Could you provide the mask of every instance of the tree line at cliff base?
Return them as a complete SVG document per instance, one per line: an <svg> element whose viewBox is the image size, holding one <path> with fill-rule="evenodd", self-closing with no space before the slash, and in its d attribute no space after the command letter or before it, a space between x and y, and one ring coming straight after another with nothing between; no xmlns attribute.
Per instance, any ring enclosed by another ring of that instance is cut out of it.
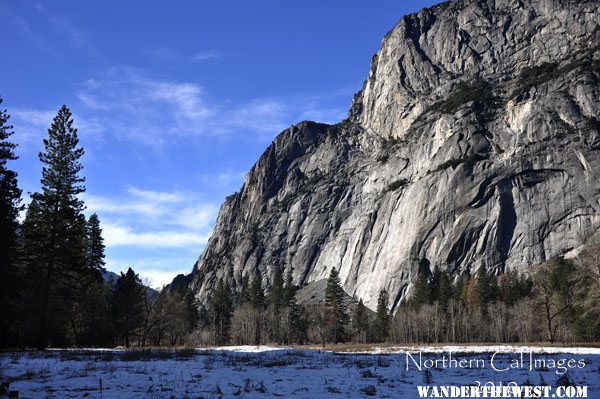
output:
<svg viewBox="0 0 600 399"><path fill-rule="evenodd" d="M592 237L576 258L557 257L530 269L527 274L513 271L496 274L482 262L472 273L452 274L437 267L431 268L426 259L414 259L419 271L408 299L391 304L387 290L380 290L375 313L368 309L360 298L353 298L344 293L337 269L331 269L322 303L299 304L291 269L274 268L272 275L244 274L238 291L225 280L218 280L211 295L204 304L198 302L185 278L164 288L158 293L148 289L131 267L116 278L105 279L104 246L99 218L95 213L86 218L80 196L85 190L80 159L83 155L70 109L63 105L51 123L39 157L42 168L40 190L30 194L30 202L25 207L17 181L17 173L10 168L10 162L17 159L7 110L0 110L0 348L24 348L73 347L238 345L332 343L390 343L559 342L596 342L600 340L600 239ZM25 210L25 217L21 222L18 215Z"/></svg>

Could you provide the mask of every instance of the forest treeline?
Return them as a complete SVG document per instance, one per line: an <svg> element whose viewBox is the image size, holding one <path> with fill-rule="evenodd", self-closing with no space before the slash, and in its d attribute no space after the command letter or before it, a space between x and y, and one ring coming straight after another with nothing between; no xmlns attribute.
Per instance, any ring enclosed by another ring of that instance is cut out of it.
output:
<svg viewBox="0 0 600 399"><path fill-rule="evenodd" d="M332 269L328 279L323 303L303 306L296 305L291 276L281 285L281 269L275 269L271 290L265 295L261 289L262 279L258 273L249 284L245 276L241 294L237 296L223 280L218 282L217 289L208 305L201 337L195 337L194 341L207 345L277 343L281 344L328 343L352 342L359 343L391 343L406 344L491 342L496 343L541 342L599 342L600 335L600 240L594 239L575 260L556 257L536 268L532 276L512 271L495 276L482 264L473 275L466 274L454 279L445 271L435 268L430 270L425 260L418 261L419 271L414 291L408 300L399 303L392 314L389 293L385 290L380 291L375 312L367 309L361 299L351 298L342 290L337 270Z"/></svg>
<svg viewBox="0 0 600 399"><path fill-rule="evenodd" d="M41 165L41 189L30 194L31 200L25 208L15 174L9 163L17 159L7 110L0 110L0 348L35 348L83 346L158 346L256 344L356 343L527 342L587 342L600 340L600 240L593 238L575 259L554 258L524 274L512 271L497 275L481 263L474 273L454 276L438 268L431 270L426 259L415 260L418 270L417 279L408 300L392 304L386 289L379 293L376 312L369 310L360 298L351 298L344 292L337 269L331 269L322 303L300 305L296 299L298 287L293 284L291 269L274 268L272 275L243 275L239 293L225 280L219 280L206 304L198 304L186 281L178 280L158 293L148 289L131 268L116 278L105 280L104 247L99 217L94 214L84 217L85 204L78 198L85 190L80 159L83 154L70 110L63 105L52 122L39 157ZM19 213L25 210L25 218L19 223Z"/></svg>
<svg viewBox="0 0 600 399"><path fill-rule="evenodd" d="M191 295L184 289L172 289L155 296L142 282L131 268L117 278L104 281L104 246L99 217L95 213L86 218L83 212L86 207L79 197L85 190L80 159L85 152L80 146L70 109L63 105L52 121L39 156L41 167L41 189L30 194L31 200L27 206L24 220L19 224L19 213L25 210L17 182L17 175L9 166L9 162L16 160L15 144L9 140L13 133L7 110L0 110L0 348L38 348L76 346L110 346L153 343L157 345L178 343L181 335L188 333L196 314Z"/></svg>

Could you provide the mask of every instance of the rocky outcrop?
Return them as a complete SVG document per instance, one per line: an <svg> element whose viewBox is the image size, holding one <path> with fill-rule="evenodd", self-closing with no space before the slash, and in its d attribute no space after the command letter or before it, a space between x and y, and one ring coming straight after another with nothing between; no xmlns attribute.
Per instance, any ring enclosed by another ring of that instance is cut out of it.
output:
<svg viewBox="0 0 600 399"><path fill-rule="evenodd" d="M225 278L239 288L243 274L260 272L268 284L276 266L293 269L294 282L302 286L326 278L332 268L338 268L344 289L373 309L380 289L387 289L394 307L411 292L420 259L457 274L474 270L482 265L500 272L510 268L523 269L577 249L600 225L600 96L599 7L596 1L539 0L519 1L498 0L478 1L467 0L445 3L405 17L385 36L380 50L373 58L370 73L362 91L354 97L348 119L334 126L305 121L281 133L250 170L241 191L227 198L220 211L215 229L192 274L192 287L204 303L218 278Z"/></svg>

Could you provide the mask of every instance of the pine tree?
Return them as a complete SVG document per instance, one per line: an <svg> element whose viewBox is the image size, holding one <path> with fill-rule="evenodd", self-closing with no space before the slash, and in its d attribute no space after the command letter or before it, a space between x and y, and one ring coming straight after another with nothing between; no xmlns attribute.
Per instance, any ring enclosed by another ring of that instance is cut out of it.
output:
<svg viewBox="0 0 600 399"><path fill-rule="evenodd" d="M262 277L260 273L261 272L257 272L252 281L251 286L250 292L251 302L252 306L257 309L261 309L264 308L265 302L265 298L263 289L262 284Z"/></svg>
<svg viewBox="0 0 600 399"><path fill-rule="evenodd" d="M415 292L413 296L413 300L416 306L418 307L422 305L430 303L431 293L429 282L429 269L427 265L427 261L424 259L419 260L419 266L416 284L415 285Z"/></svg>
<svg viewBox="0 0 600 399"><path fill-rule="evenodd" d="M508 307L512 306L530 294L532 289L532 281L528 276L522 275L515 270L510 270L498 277L498 299L502 300Z"/></svg>
<svg viewBox="0 0 600 399"><path fill-rule="evenodd" d="M223 281L223 279L219 279L215 290L210 300L208 310L209 319L214 331L214 345L225 345L229 341L229 337L231 324L231 318L233 311L233 306L231 292L229 284Z"/></svg>
<svg viewBox="0 0 600 399"><path fill-rule="evenodd" d="M113 299L113 310L115 326L119 334L124 340L126 348L131 345L131 337L137 329L141 327L144 320L144 310L146 299L146 289L139 277L130 267L127 272L121 274L115 284Z"/></svg>
<svg viewBox="0 0 600 399"><path fill-rule="evenodd" d="M432 304L439 301L439 293L441 276L442 272L438 265L436 265L432 274L431 278L429 282L429 303Z"/></svg>
<svg viewBox="0 0 600 399"><path fill-rule="evenodd" d="M368 311L362 299L360 299L354 310L352 318L352 326L358 343L366 343L368 339L369 331L369 320Z"/></svg>
<svg viewBox="0 0 600 399"><path fill-rule="evenodd" d="M105 290L103 279L104 265L104 248L102 233L99 220L96 214L92 214L86 223L85 240L85 270L80 279L78 289L74 296L73 303L73 315L71 321L71 329L76 342L79 345L82 341L82 337L90 343L88 338L96 335L85 332L100 328L97 315L93 314L87 314L90 312L95 313L94 308L100 309L105 308L107 301L103 298ZM89 294L96 293L95 297Z"/></svg>
<svg viewBox="0 0 600 399"><path fill-rule="evenodd" d="M380 291L378 298L378 303L376 312L375 327L375 339L379 342L384 342L387 338L389 334L389 317L390 317L388 309L389 303L389 293L384 289Z"/></svg>
<svg viewBox="0 0 600 399"><path fill-rule="evenodd" d="M271 337L277 342L281 342L283 339L283 335L281 330L282 318L282 311L285 305L283 273L280 267L276 267L275 270L270 292L269 293L269 316L271 320L270 325Z"/></svg>
<svg viewBox="0 0 600 399"><path fill-rule="evenodd" d="M295 300L294 299L297 291L297 287L294 285L293 280L293 268L290 267L287 272L286 275L284 286L284 302L289 305L290 302Z"/></svg>
<svg viewBox="0 0 600 399"><path fill-rule="evenodd" d="M307 335L308 323L307 319L303 316L304 310L296 302L296 297L297 288L293 282L293 269L289 268L286 275L283 291L283 299L286 310L284 332L284 342L289 343L293 342L302 343L306 340Z"/></svg>
<svg viewBox="0 0 600 399"><path fill-rule="evenodd" d="M454 284L452 284L452 298L456 301L460 301L464 306L466 303L466 286L468 285L469 277L464 274L459 275Z"/></svg>
<svg viewBox="0 0 600 399"><path fill-rule="evenodd" d="M563 318L565 323L571 326L579 316L580 310L576 305L576 280L577 276L575 266L572 260L559 256L551 260L552 271L550 275L551 286L553 290L558 296L560 305L564 310Z"/></svg>
<svg viewBox="0 0 600 399"><path fill-rule="evenodd" d="M6 110L0 110L0 348L8 344L8 335L13 329L12 323L16 323L19 314L17 295L18 280L17 258L18 236L18 214L21 208L20 203L21 190L17 187L17 173L7 168L8 161L16 160L17 156L13 153L16 145L8 140L13 133L12 126L8 125L9 116ZM0 96L0 105L3 100Z"/></svg>
<svg viewBox="0 0 600 399"><path fill-rule="evenodd" d="M98 216L94 213L89 218L86 225L86 265L89 270L100 279L105 269L104 253L105 247L99 220Z"/></svg>
<svg viewBox="0 0 600 399"><path fill-rule="evenodd" d="M247 274L242 276L242 282L239 299L239 305L249 304L251 301L250 289L249 282L249 278Z"/></svg>
<svg viewBox="0 0 600 399"><path fill-rule="evenodd" d="M114 341L113 337L114 329L112 316L113 306L114 280L105 284L103 281L93 280L86 285L85 292L76 304L76 310L73 317L73 331L75 335L75 340L78 345L91 346L109 346L114 345Z"/></svg>
<svg viewBox="0 0 600 399"><path fill-rule="evenodd" d="M476 279L473 288L473 297L474 305L479 309L482 314L486 315L488 304L495 300L496 297L497 283L495 276L488 272L483 262L478 270Z"/></svg>
<svg viewBox="0 0 600 399"><path fill-rule="evenodd" d="M73 126L73 119L67 107L63 106L59 111L48 130L48 138L44 140L44 151L38 155L43 165L41 182L43 190L33 195L23 227L23 250L28 271L27 281L34 285L30 293L34 298L32 313L38 318L35 328L38 332L37 345L39 349L45 348L51 338L58 345L64 338L64 330L72 315L72 303L82 278L87 272L85 266L85 218L82 213L83 203L76 197L85 191L84 180L79 174L83 167L79 160L85 151L78 146L77 130Z"/></svg>
<svg viewBox="0 0 600 399"><path fill-rule="evenodd" d="M453 295L452 286L451 281L450 283L450 278L447 271L440 271L438 279L439 283L438 284L438 292L437 297L440 304L443 310L446 310L451 299Z"/></svg>
<svg viewBox="0 0 600 399"><path fill-rule="evenodd" d="M281 308L285 305L284 300L284 284L283 275L282 271L280 267L276 267L271 288L269 295L269 303L273 310L277 313L279 312Z"/></svg>
<svg viewBox="0 0 600 399"><path fill-rule="evenodd" d="M346 338L346 327L349 321L349 317L346 310L345 296L345 292L341 286L341 282L337 270L332 267L327 283L325 294L325 305L327 312L328 339L336 343L341 342L345 342Z"/></svg>

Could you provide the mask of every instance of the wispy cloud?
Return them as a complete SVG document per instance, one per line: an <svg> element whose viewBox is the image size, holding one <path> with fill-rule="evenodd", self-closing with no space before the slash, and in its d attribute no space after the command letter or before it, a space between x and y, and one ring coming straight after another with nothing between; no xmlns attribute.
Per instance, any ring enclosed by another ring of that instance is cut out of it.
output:
<svg viewBox="0 0 600 399"><path fill-rule="evenodd" d="M120 194L116 193L109 197L94 195L85 192L81 197L87 207L87 214L95 213L99 215L108 256L106 261L108 270L119 271L131 267L142 275L151 278L154 287L159 287L170 282L177 274L190 272L193 262L209 239L216 217L218 208L215 204L203 202L198 194L190 192L174 191L170 192L144 189L137 187L129 187Z"/></svg>
<svg viewBox="0 0 600 399"><path fill-rule="evenodd" d="M203 62L211 60L222 59L223 57L223 53L213 50L209 50L207 51L199 52L195 54L191 57L192 62L196 63Z"/></svg>
<svg viewBox="0 0 600 399"><path fill-rule="evenodd" d="M89 40L86 33L81 29L66 16L53 13L51 9L49 9L40 3L35 3L35 10L45 18L55 31L56 33L64 38L70 47L84 52L91 56L95 56L98 54Z"/></svg>
<svg viewBox="0 0 600 399"><path fill-rule="evenodd" d="M20 16L15 14L4 4L0 6L0 15L4 15L21 35L27 38L27 40L40 49L51 55L55 55L55 52L43 35L37 33L28 21Z"/></svg>
<svg viewBox="0 0 600 399"><path fill-rule="evenodd" d="M184 194L179 192L164 192L149 190L145 190L134 187L129 187L127 191L130 194L135 197L151 203L159 204L170 203L175 203L182 202L185 198Z"/></svg>
<svg viewBox="0 0 600 399"><path fill-rule="evenodd" d="M172 48L163 46L154 46L145 52L154 60L161 62L167 62L179 66L192 66L196 64L219 60L223 59L226 56L224 52L211 49L197 52L190 55L182 54Z"/></svg>
<svg viewBox="0 0 600 399"><path fill-rule="evenodd" d="M192 245L199 247L205 244L210 234L218 208L213 204L200 202L198 196L192 193L172 192L164 192L145 190L130 186L121 198L111 198L83 193L82 198L86 204L88 213L98 213L103 221L103 233L107 246L156 247L184 247Z"/></svg>
<svg viewBox="0 0 600 399"><path fill-rule="evenodd" d="M65 36L71 46L78 49L84 48L89 46L87 38L84 32L75 27L65 16L48 16L49 20L57 32Z"/></svg>
<svg viewBox="0 0 600 399"><path fill-rule="evenodd" d="M195 245L199 248L205 244L209 238L209 234L204 235L188 231L181 232L177 231L136 232L132 227L105 223L103 226L103 235L105 239L105 244L112 247L117 246L143 247L160 248L177 248Z"/></svg>
<svg viewBox="0 0 600 399"><path fill-rule="evenodd" d="M219 191L223 191L223 189L228 189L224 191L231 191L239 189L244 181L247 171L223 171L215 175L211 174L203 174L199 175L199 179L203 185L208 185L214 188L219 189Z"/></svg>
<svg viewBox="0 0 600 399"><path fill-rule="evenodd" d="M55 110L49 109L38 109L14 107L10 109L11 123L14 127L15 134L12 138L20 145L20 150L24 150L30 148L41 148L43 138L47 137L47 131L58 111L58 105ZM78 114L74 114L74 127L78 129L79 136L90 142L98 142L104 140L104 128L96 118L84 118Z"/></svg>
<svg viewBox="0 0 600 399"><path fill-rule="evenodd" d="M285 128L304 119L315 119L321 122L335 123L345 116L345 109L328 107L318 97L299 95L289 98L256 98L246 102L236 102L225 100L215 100L197 83L166 80L153 77L143 69L128 67L118 67L110 70L103 75L89 80L83 84L78 94L79 101L101 118L107 118L118 139L133 140L152 146L159 147L178 138L190 139L208 137L226 140L268 141Z"/></svg>
<svg viewBox="0 0 600 399"><path fill-rule="evenodd" d="M0 5L0 15L6 16L8 21L14 26L17 32L26 37L28 41L50 55L58 57L60 48L63 44L62 42L57 44L56 38L65 40L68 46L84 53L90 56L97 56L98 54L84 31L76 26L69 18L64 15L58 15L53 13L51 9L40 3L36 3L33 8L38 14L42 16L57 35L48 40L47 34L38 33L44 28L41 28L38 20L34 23L30 22L31 14L26 17L16 14L10 10L7 5Z"/></svg>
<svg viewBox="0 0 600 399"><path fill-rule="evenodd" d="M41 138L45 136L50 125L57 112L52 110L40 110L24 108L13 108L10 110L11 118L11 123L15 126L15 130L17 133L14 138L21 144L28 143L32 141L41 143Z"/></svg>
<svg viewBox="0 0 600 399"><path fill-rule="evenodd" d="M150 221L154 225L177 227L184 227L194 229L200 234L211 228L217 213L217 208L214 204L206 203L201 203L199 196L193 193L175 192L164 192L140 189L135 187L129 187L124 195L113 198L86 193L82 194L82 198L86 205L89 212L95 212L102 214L115 221L115 225L129 225L132 220L136 220L138 225L144 224L144 219L140 220L139 215L155 219Z"/></svg>

